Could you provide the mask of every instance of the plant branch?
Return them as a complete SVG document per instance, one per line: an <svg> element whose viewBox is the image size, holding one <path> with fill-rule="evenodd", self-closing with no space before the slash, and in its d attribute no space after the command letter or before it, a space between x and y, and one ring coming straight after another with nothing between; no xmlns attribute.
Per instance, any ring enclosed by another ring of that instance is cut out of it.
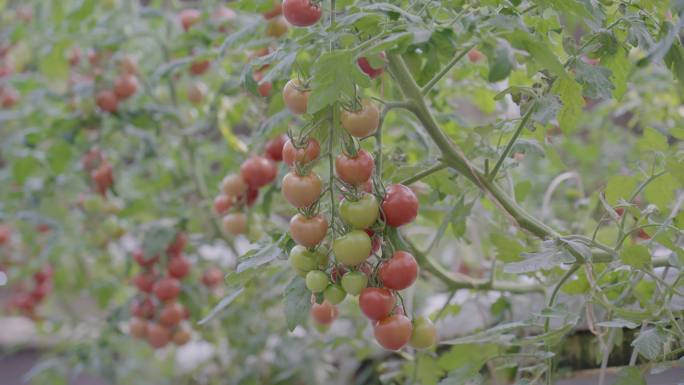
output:
<svg viewBox="0 0 684 385"><path fill-rule="evenodd" d="M465 48L462 52L457 55L450 61L421 89L421 94L425 95L450 71L452 67L470 51L477 44L471 44Z"/></svg>
<svg viewBox="0 0 684 385"><path fill-rule="evenodd" d="M409 185L422 179L447 167L446 164L440 162L414 175L403 180L398 183L405 185Z"/></svg>
<svg viewBox="0 0 684 385"><path fill-rule="evenodd" d="M523 116L518 126L515 131L513 136L508 143L503 152L500 156L497 162L489 175L487 175L489 180L494 180L498 171L502 166L505 160L509 155L514 145L530 118L536 106L536 102L535 100Z"/></svg>

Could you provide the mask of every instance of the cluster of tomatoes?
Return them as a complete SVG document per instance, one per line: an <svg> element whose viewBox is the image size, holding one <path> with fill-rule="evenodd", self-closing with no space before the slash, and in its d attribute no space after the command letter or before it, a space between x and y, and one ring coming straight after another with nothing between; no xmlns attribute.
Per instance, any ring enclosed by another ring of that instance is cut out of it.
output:
<svg viewBox="0 0 684 385"><path fill-rule="evenodd" d="M227 175L220 184L221 193L215 197L213 207L216 214L223 216L223 227L231 235L237 235L246 234L248 229L248 217L245 209L253 205L259 195L259 189L271 183L278 176L277 163L282 160L282 151L285 139L282 135L266 142L264 156L254 155L245 160L240 167L240 172Z"/></svg>
<svg viewBox="0 0 684 385"><path fill-rule="evenodd" d="M81 164L84 171L88 173L91 183L92 181L93 190L100 194L104 197L109 189L113 186L114 181L113 170L102 151L98 147L93 147L84 154L81 159Z"/></svg>
<svg viewBox="0 0 684 385"><path fill-rule="evenodd" d="M103 89L97 92L95 99L98 107L103 111L109 113L113 113L117 111L119 102L128 99L136 93L139 87L139 82L136 75L137 69L137 65L131 57L126 56L121 60L120 73L111 86L111 88Z"/></svg>
<svg viewBox="0 0 684 385"><path fill-rule="evenodd" d="M184 232L178 232L173 240L166 248L165 254L168 258L161 259L159 255L146 256L141 248L133 252L133 259L142 269L133 279L133 283L140 293L132 301L130 307L131 319L129 323L130 334L137 338L146 339L153 348L161 348L172 342L177 346L183 345L189 341L191 336L187 326L182 325L182 321L190 317L186 308L178 302L178 297L181 291L181 280L190 273L191 265L190 261L183 256L183 251L187 243L187 238ZM157 267L165 269L165 273L159 273Z"/></svg>
<svg viewBox="0 0 684 385"><path fill-rule="evenodd" d="M18 91L11 85L6 83L4 78L8 77L12 72L12 64L9 59L8 54L11 47L4 45L0 45L0 105L4 108L11 108L19 101L20 95Z"/></svg>
<svg viewBox="0 0 684 385"><path fill-rule="evenodd" d="M326 216L319 212L324 183L312 168L320 153L320 145L306 129L297 137L291 136L283 146L283 160L291 169L282 180L282 192L285 199L300 211L290 221L289 230L291 237L297 244L289 252L289 261L296 272L305 278L306 286L312 293L311 317L317 325L330 325L338 313L336 306L349 295L358 296L361 310L373 323L376 340L386 349L398 350L411 341L415 348L424 348L434 345L437 331L429 320L421 317L412 322L405 314L399 292L411 286L418 276L418 263L408 251L397 250L383 237L388 227L398 227L414 221L418 212L418 201L412 190L401 184L390 185L385 189L380 181L374 178L375 162L372 154L359 146L360 141L374 134L380 125L380 109L371 99L358 99L343 108L340 114L340 122L344 130L342 139L343 149L334 159L335 175L331 175L330 194L338 191L343 195L336 210L332 208L330 227ZM320 8L307 0L284 0L283 12L289 23L299 26L309 26L320 18ZM310 91L306 82L293 78L285 86L282 93L285 105L292 114L306 116ZM358 64L371 79L383 74L383 68L374 68L367 58L360 58ZM330 245L334 261L330 261L328 248L322 244L329 233L332 240ZM335 212L343 222L336 222Z"/></svg>

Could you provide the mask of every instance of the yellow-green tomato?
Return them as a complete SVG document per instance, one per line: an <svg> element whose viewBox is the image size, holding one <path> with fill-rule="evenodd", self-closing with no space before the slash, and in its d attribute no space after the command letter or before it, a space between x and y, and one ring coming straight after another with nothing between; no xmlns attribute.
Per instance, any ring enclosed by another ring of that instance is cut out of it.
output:
<svg viewBox="0 0 684 385"><path fill-rule="evenodd" d="M368 281L368 277L364 273L356 271L346 273L341 280L341 284L344 290L349 294L354 296L359 295L364 288L366 288Z"/></svg>
<svg viewBox="0 0 684 385"><path fill-rule="evenodd" d="M435 325L430 320L425 317L419 317L414 319L412 333L410 341L411 346L417 349L425 349L434 346L437 341L437 333Z"/></svg>
<svg viewBox="0 0 684 385"><path fill-rule="evenodd" d="M300 245L297 245L290 250L289 260L294 269L300 272L308 272L317 268L317 262L316 255L308 250L304 247Z"/></svg>
<svg viewBox="0 0 684 385"><path fill-rule="evenodd" d="M379 213L379 204L376 198L372 194L364 193L360 199L356 201L345 199L341 202L339 208L341 218L347 223L356 229L365 229L371 227L377 220Z"/></svg>
<svg viewBox="0 0 684 385"><path fill-rule="evenodd" d="M335 305L340 303L346 298L346 293L340 286L336 285L330 285L325 289L324 293L324 297L330 304Z"/></svg>
<svg viewBox="0 0 684 385"><path fill-rule="evenodd" d="M370 254L372 249L371 239L365 231L359 230L354 230L333 241L333 252L338 262L348 266L355 266L364 262Z"/></svg>
<svg viewBox="0 0 684 385"><path fill-rule="evenodd" d="M307 273L306 278L306 285L309 290L313 293L319 293L324 291L328 287L329 281L328 277L323 271L317 270L312 270Z"/></svg>

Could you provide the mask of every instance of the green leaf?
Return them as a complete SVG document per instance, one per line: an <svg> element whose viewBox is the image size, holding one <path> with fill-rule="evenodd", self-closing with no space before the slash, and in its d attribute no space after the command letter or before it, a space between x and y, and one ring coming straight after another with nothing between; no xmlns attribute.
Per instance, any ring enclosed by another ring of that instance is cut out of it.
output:
<svg viewBox="0 0 684 385"><path fill-rule="evenodd" d="M564 247L561 247L553 241L545 241L540 251L533 253L521 253L524 259L518 262L512 262L504 265L504 272L514 274L521 274L535 272L541 270L549 270L565 263L573 263L577 259L569 253Z"/></svg>
<svg viewBox="0 0 684 385"><path fill-rule="evenodd" d="M629 245L624 248L620 254L621 259L625 264L629 265L638 269L645 269L650 265L651 261L651 255L649 250L646 246L638 244Z"/></svg>
<svg viewBox="0 0 684 385"><path fill-rule="evenodd" d="M355 90L354 85L357 84L362 87L368 87L371 81L364 74L357 65L354 65L354 52L350 50L339 50L322 54L313 66L313 79L311 85L312 91L308 101L307 109L308 113L316 113L324 108L333 104L339 100L341 96L345 96L350 99L355 96Z"/></svg>
<svg viewBox="0 0 684 385"><path fill-rule="evenodd" d="M41 165L39 160L32 156L28 156L20 158L14 160L12 166L12 173L14 178L18 184L23 184L27 178L33 175L33 173L40 169Z"/></svg>
<svg viewBox="0 0 684 385"><path fill-rule="evenodd" d="M596 99L610 99L615 88L610 80L612 74L610 70L596 65L588 64L581 60L577 60L575 68L576 72L576 78L577 82L583 85L583 95L589 98Z"/></svg>
<svg viewBox="0 0 684 385"><path fill-rule="evenodd" d="M644 190L644 197L648 202L656 205L658 209L664 212L668 207L668 206L674 202L676 190L679 188L679 184L672 174L668 173L653 180Z"/></svg>
<svg viewBox="0 0 684 385"><path fill-rule="evenodd" d="M497 39L497 45L491 52L488 58L489 70L488 80L491 82L497 82L506 79L516 64L514 53L512 48L506 40L502 39Z"/></svg>
<svg viewBox="0 0 684 385"><path fill-rule="evenodd" d="M558 114L557 119L560 127L564 133L572 133L577 127L579 120L582 115L582 111L584 104L584 100L582 96L582 87L573 79L569 77L557 79L552 88L553 92L559 96L563 105Z"/></svg>
<svg viewBox="0 0 684 385"><path fill-rule="evenodd" d="M637 148L641 151L666 151L668 148L667 138L661 133L657 130L653 128L645 128L642 136L637 142Z"/></svg>
<svg viewBox="0 0 684 385"><path fill-rule="evenodd" d="M618 101L622 99L627 89L627 83L628 77L631 67L631 63L628 58L627 53L624 49L620 48L615 54L603 56L601 58L601 64L610 70L611 72L610 80L614 86L613 97Z"/></svg>
<svg viewBox="0 0 684 385"><path fill-rule="evenodd" d="M663 345L667 341L667 337L656 328L652 328L639 333L638 337L631 344L639 354L650 360L655 360L661 353Z"/></svg>
<svg viewBox="0 0 684 385"><path fill-rule="evenodd" d="M285 238L285 233L279 240L275 242L269 241L269 243L265 245L263 244L257 245L257 247L249 251L243 255L236 269L236 273L240 273L248 269L251 269L262 265L271 262L284 252L279 245Z"/></svg>
<svg viewBox="0 0 684 385"><path fill-rule="evenodd" d="M59 93L63 93L67 91L69 75L69 65L65 53L65 49L69 47L71 43L67 41L62 41L52 46L49 53L43 56L39 64L39 69L45 79L48 88L54 92Z"/></svg>
<svg viewBox="0 0 684 385"><path fill-rule="evenodd" d="M425 385L436 385L441 377L444 375L444 371L439 366L436 359L429 355L425 354L421 354L416 357L417 368L415 368L415 362L411 365L407 365L407 370L412 374L414 369L416 371L416 375L417 383Z"/></svg>
<svg viewBox="0 0 684 385"><path fill-rule="evenodd" d="M308 318L311 306L310 293L306 287L305 280L299 276L295 276L290 282L286 288L284 294L284 308L287 326L290 331L292 331L299 325L304 325Z"/></svg>
<svg viewBox="0 0 684 385"><path fill-rule="evenodd" d="M143 250L145 259L147 259L160 255L161 252L166 250L168 246L175 237L177 231L169 226L155 225L145 232L143 240Z"/></svg>
<svg viewBox="0 0 684 385"><path fill-rule="evenodd" d="M499 353L499 347L493 343L485 343L483 344L459 344L452 346L449 351L441 355L438 361L438 366L445 371L450 372L458 368L470 366L476 373L487 360L495 356Z"/></svg>
<svg viewBox="0 0 684 385"><path fill-rule="evenodd" d="M581 19L585 19L594 20L595 16L596 15L592 14L582 2L575 0L536 0L533 2L543 8L549 8L553 9L562 14L571 15L575 16Z"/></svg>
<svg viewBox="0 0 684 385"><path fill-rule="evenodd" d="M59 141L51 146L47 153L47 160L50 166L55 173L60 173L64 172L66 168L69 164L71 160L72 152L72 146L68 143L63 141Z"/></svg>
<svg viewBox="0 0 684 385"><path fill-rule="evenodd" d="M642 374L638 368L633 366L625 367L619 371L616 380L611 385L648 385L644 378Z"/></svg>
<svg viewBox="0 0 684 385"><path fill-rule="evenodd" d="M608 203L613 206L617 205L621 199L627 201L631 196L638 183L636 179L632 176L617 175L610 178L605 189L605 196Z"/></svg>
<svg viewBox="0 0 684 385"><path fill-rule="evenodd" d="M568 78L568 75L563 65L555 54L552 48L546 43L544 39L539 39L538 36L532 35L528 32L519 30L511 34L511 42L514 47L529 52L533 60L541 67L562 78Z"/></svg>
<svg viewBox="0 0 684 385"><path fill-rule="evenodd" d="M240 288L224 297L219 302L203 319L198 322L198 325L202 325L212 319L218 314L227 308L227 306L231 304L244 290L244 288Z"/></svg>
<svg viewBox="0 0 684 385"><path fill-rule="evenodd" d="M516 238L507 236L501 233L496 232L491 234L490 240L496 249L497 253L497 260L505 263L519 261L523 259L521 256L524 250L523 246L518 242Z"/></svg>

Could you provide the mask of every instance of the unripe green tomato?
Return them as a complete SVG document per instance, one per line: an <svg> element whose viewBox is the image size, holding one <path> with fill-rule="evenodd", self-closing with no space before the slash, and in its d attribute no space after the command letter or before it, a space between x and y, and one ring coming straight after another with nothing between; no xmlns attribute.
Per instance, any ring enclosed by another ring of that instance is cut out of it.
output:
<svg viewBox="0 0 684 385"><path fill-rule="evenodd" d="M363 289L366 288L368 281L368 277L363 273L356 271L346 273L341 280L341 284L343 288L348 294L355 296L360 294Z"/></svg>
<svg viewBox="0 0 684 385"><path fill-rule="evenodd" d="M410 343L411 346L417 349L425 349L434 346L437 341L437 333L435 325L430 320L425 317L419 317L413 320L413 328Z"/></svg>
<svg viewBox="0 0 684 385"><path fill-rule="evenodd" d="M354 230L333 241L333 251L338 262L339 262L348 266L355 266L364 262L370 254L372 249L371 239L365 231L359 230Z"/></svg>
<svg viewBox="0 0 684 385"><path fill-rule="evenodd" d="M289 260L291 264L298 272L302 272L306 273L317 268L316 256L311 252L301 245L297 245L290 250Z"/></svg>
<svg viewBox="0 0 684 385"><path fill-rule="evenodd" d="M330 285L325 289L324 293L324 297L330 304L335 305L339 304L344 300L346 296L346 292L342 288L337 285Z"/></svg>
<svg viewBox="0 0 684 385"><path fill-rule="evenodd" d="M352 201L345 199L341 202L339 208L341 218L347 223L356 229L365 229L371 227L377 220L379 213L379 204L376 198L372 194L364 193L359 201Z"/></svg>
<svg viewBox="0 0 684 385"><path fill-rule="evenodd" d="M327 267L329 258L328 257L328 253L325 249L321 248L317 248L314 252L313 254L317 264L318 268L319 269L323 270Z"/></svg>
<svg viewBox="0 0 684 385"><path fill-rule="evenodd" d="M306 278L306 285L309 290L313 293L319 293L324 291L328 287L329 281L328 277L323 271L317 270L312 270L307 273Z"/></svg>
<svg viewBox="0 0 684 385"><path fill-rule="evenodd" d="M263 227L261 221L255 218L249 218L251 219L249 223L247 237L251 242L255 242L259 240L263 235Z"/></svg>

